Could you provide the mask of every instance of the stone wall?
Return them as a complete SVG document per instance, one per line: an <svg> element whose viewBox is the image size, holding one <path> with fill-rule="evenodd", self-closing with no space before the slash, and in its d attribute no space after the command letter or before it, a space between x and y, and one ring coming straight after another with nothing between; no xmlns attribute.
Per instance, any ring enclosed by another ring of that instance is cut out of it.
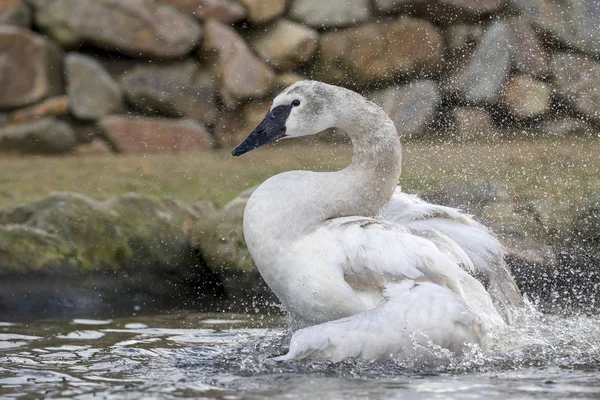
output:
<svg viewBox="0 0 600 400"><path fill-rule="evenodd" d="M126 153L182 149L204 149L218 146L231 147L245 137L267 109L272 96L297 79L317 79L353 88L371 97L389 113L405 138L444 133L465 141L506 133L560 135L594 130L600 119L600 2L594 0L120 0L2 0L0 8L0 150L33 153L66 153L89 146Z"/></svg>

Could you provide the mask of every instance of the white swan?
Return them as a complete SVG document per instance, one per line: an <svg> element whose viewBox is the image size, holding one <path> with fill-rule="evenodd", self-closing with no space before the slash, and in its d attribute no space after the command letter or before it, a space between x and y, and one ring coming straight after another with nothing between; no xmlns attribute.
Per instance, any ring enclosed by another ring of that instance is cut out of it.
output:
<svg viewBox="0 0 600 400"><path fill-rule="evenodd" d="M240 155L272 140L314 134L331 127L340 128L348 134L354 144L354 156L349 166L338 172L291 171L274 176L258 187L247 203L244 215L244 234L248 248L263 278L292 316L310 326L293 333L289 352L279 360L310 358L337 361L350 357L378 360L414 357L427 358L432 344L459 353L469 343L485 345L487 331L504 325L511 308L521 303L520 294L503 260L503 247L484 227L456 209L431 204L401 192L397 185L400 169L401 142L394 125L381 108L353 91L315 81L300 81L287 88L275 98L269 112L249 137L233 150L232 155Z"/></svg>

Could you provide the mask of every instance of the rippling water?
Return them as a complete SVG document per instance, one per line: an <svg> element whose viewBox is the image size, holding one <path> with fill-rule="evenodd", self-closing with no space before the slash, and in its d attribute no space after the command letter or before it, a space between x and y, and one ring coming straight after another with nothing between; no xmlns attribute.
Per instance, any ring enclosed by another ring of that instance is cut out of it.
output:
<svg viewBox="0 0 600 400"><path fill-rule="evenodd" d="M248 398L409 398L600 398L600 316L545 316L528 309L510 329L492 340L492 349L485 353L475 349L462 359L440 353L440 364L433 367L394 362L374 363L351 360L339 364L306 362L275 363L267 358L285 352L289 337L284 329L285 321L277 317L254 315L178 313L178 314L108 320L45 321L28 324L0 323L0 398L144 398L214 398L225 399Z"/></svg>

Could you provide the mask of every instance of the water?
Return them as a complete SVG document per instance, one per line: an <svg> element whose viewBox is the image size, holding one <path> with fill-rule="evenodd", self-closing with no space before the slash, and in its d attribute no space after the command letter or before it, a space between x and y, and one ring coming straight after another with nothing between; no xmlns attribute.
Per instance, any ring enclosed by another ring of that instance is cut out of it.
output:
<svg viewBox="0 0 600 400"><path fill-rule="evenodd" d="M442 356L438 366L422 366L396 362L374 363L352 360L339 363L295 362L277 363L267 359L285 351L289 339L283 318L255 315L178 313L174 314L106 320L78 319L67 321L43 321L26 324L0 323L0 399L27 398L119 399L156 398L164 399L187 398L248 399L277 398L335 399L390 398L488 399L493 398L600 398L600 316L573 315L569 316L543 315L528 309L510 329L492 340L492 349L485 353L475 349L463 358Z"/></svg>

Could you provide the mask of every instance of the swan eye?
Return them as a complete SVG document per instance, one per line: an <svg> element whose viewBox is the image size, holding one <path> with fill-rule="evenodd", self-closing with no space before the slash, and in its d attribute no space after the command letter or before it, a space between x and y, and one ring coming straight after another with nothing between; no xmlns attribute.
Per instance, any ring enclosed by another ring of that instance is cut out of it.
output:
<svg viewBox="0 0 600 400"><path fill-rule="evenodd" d="M295 107L300 105L300 100L296 99L292 101L291 105Z"/></svg>

